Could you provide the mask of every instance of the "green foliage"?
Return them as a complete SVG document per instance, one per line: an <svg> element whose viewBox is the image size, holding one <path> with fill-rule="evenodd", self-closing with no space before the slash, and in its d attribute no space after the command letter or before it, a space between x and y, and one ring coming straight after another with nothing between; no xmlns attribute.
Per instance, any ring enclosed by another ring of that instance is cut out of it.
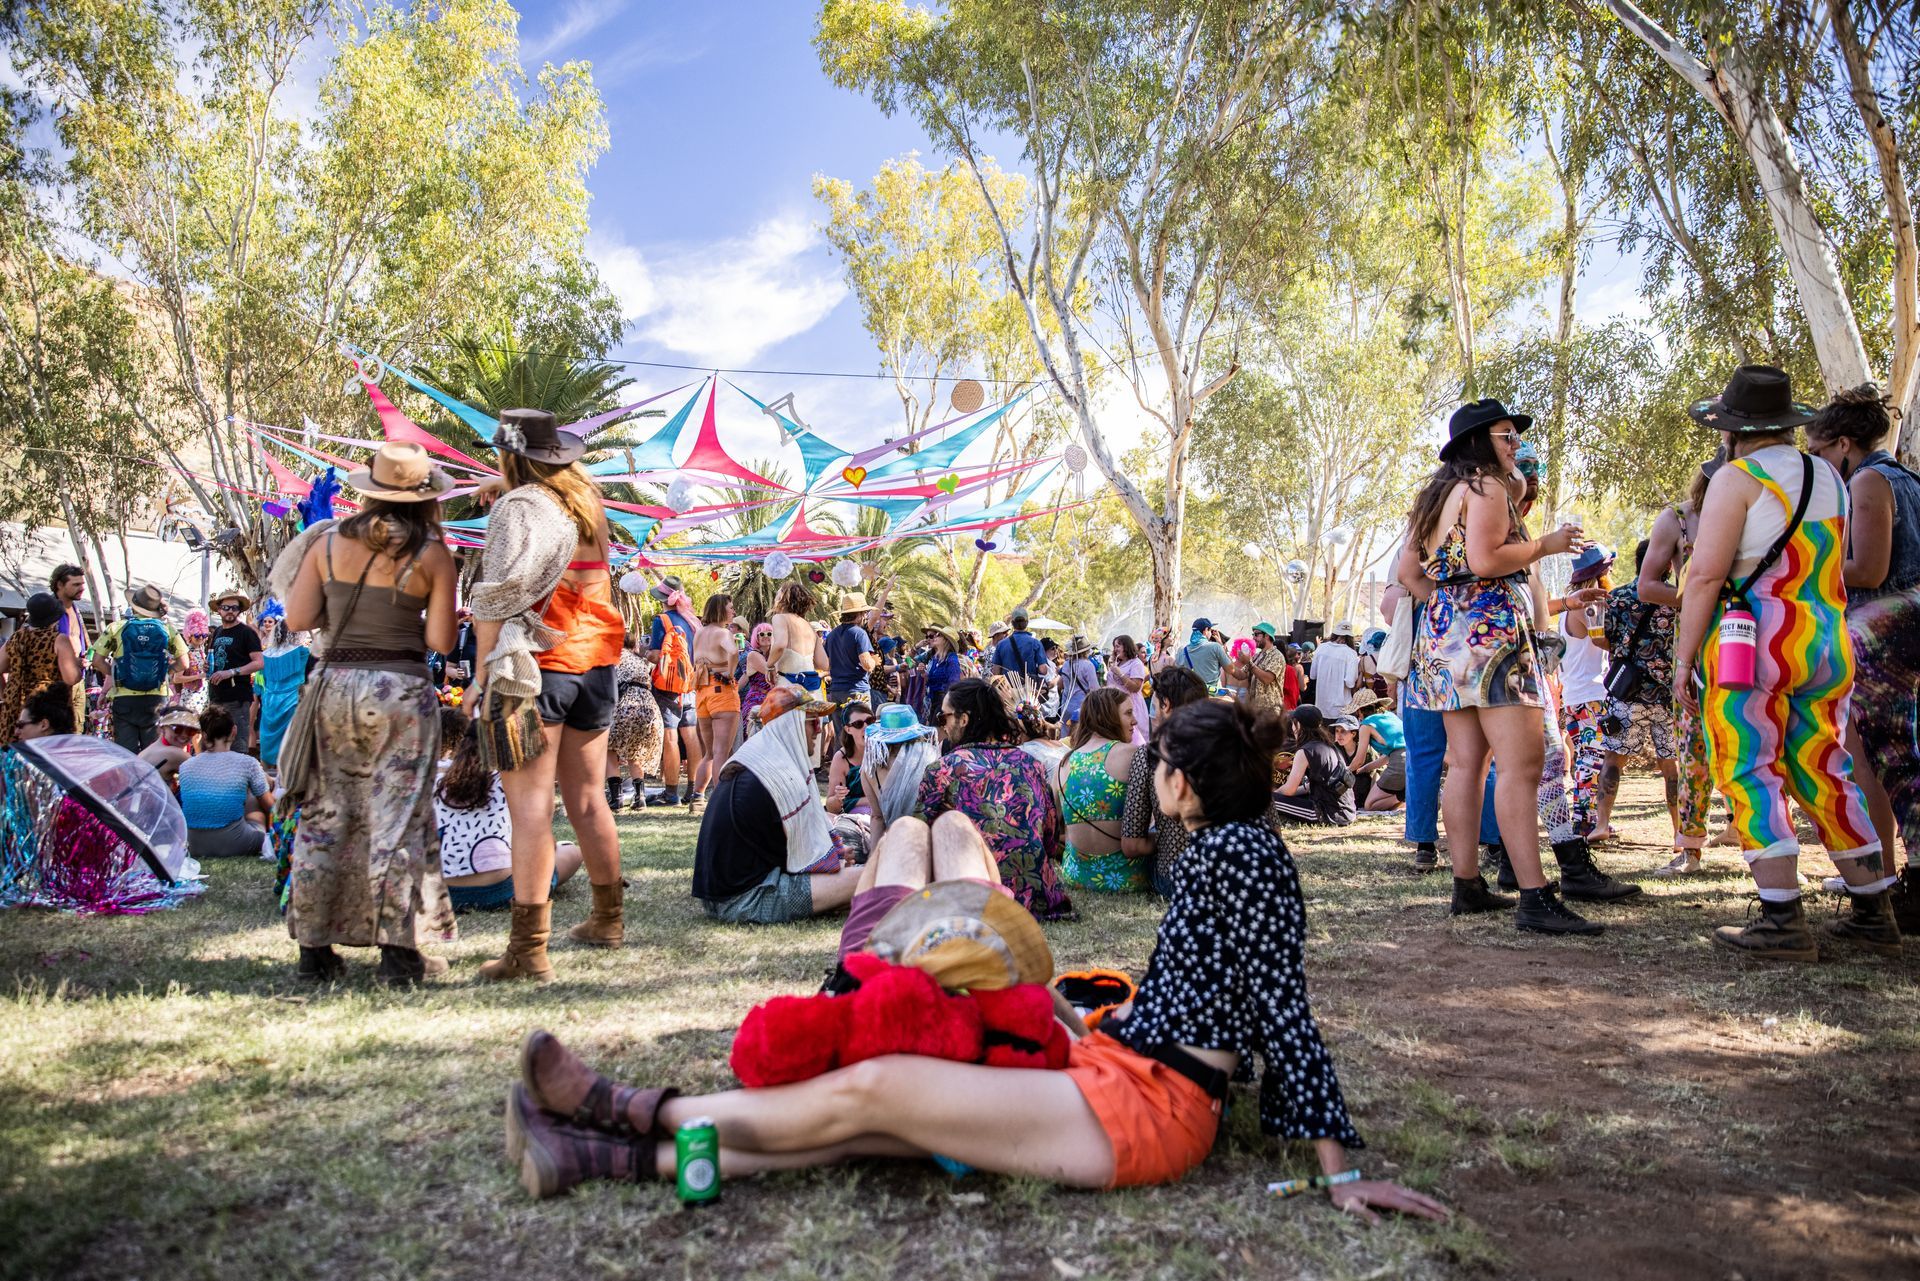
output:
<svg viewBox="0 0 1920 1281"><path fill-rule="evenodd" d="M353 432L371 425L363 395L341 388L346 368L333 349L341 336L392 360L453 335L506 331L596 355L619 335L614 305L585 260L586 173L607 143L602 106L584 66L544 67L530 81L517 62L516 13L504 0L446 0L403 8L382 4L346 13L314 0L143 0L23 0L5 13L14 65L52 103L66 166L49 180L75 211L80 229L129 268L140 304L163 317L163 382L140 398L141 416L154 423L176 402L203 440L216 474L238 489L271 489L238 419L294 425L308 415L330 431ZM258 578L274 549L276 530L231 490L215 500L248 538L239 546L242 573ZM295 62L330 39L334 51L310 118L295 118L286 100Z"/></svg>

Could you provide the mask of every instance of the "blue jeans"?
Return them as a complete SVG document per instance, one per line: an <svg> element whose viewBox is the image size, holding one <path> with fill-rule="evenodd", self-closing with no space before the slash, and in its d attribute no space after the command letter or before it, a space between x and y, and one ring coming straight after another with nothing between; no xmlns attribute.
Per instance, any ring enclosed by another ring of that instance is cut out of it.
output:
<svg viewBox="0 0 1920 1281"><path fill-rule="evenodd" d="M1406 748L1406 780L1404 838L1412 843L1435 843L1439 837L1439 806L1442 770L1445 760L1447 738L1442 712L1407 708L1401 712Z"/></svg>

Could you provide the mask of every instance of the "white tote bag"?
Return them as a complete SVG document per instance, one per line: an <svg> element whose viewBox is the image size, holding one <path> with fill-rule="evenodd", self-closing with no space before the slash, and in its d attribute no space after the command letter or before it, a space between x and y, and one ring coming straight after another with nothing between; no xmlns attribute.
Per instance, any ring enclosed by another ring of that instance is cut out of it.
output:
<svg viewBox="0 0 1920 1281"><path fill-rule="evenodd" d="M1386 639L1381 645L1375 659L1376 671L1394 681L1404 680L1410 671L1415 612L1418 604L1411 595L1405 595L1399 601Z"/></svg>

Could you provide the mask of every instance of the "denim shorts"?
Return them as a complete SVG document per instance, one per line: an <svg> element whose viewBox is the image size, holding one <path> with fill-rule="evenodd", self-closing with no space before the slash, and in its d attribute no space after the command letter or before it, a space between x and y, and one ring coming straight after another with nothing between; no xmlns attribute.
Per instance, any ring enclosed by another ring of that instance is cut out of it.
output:
<svg viewBox="0 0 1920 1281"><path fill-rule="evenodd" d="M684 727L689 728L695 725L695 716L692 704L693 698L692 693L676 694L653 687L651 692L660 714L663 730L674 731Z"/></svg>
<svg viewBox="0 0 1920 1281"><path fill-rule="evenodd" d="M453 908L456 913L470 911L495 911L508 909L513 901L513 879L510 875L495 883L487 885L450 885L446 887ZM554 889L558 886L557 872L553 882Z"/></svg>
<svg viewBox="0 0 1920 1281"><path fill-rule="evenodd" d="M776 867L760 883L729 899L702 902L709 916L727 924L780 924L809 918L813 913L813 901L809 874L792 874Z"/></svg>

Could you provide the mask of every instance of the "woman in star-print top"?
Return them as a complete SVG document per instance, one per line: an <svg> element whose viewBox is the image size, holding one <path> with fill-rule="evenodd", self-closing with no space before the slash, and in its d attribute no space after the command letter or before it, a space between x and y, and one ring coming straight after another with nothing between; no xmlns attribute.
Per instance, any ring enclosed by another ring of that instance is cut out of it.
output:
<svg viewBox="0 0 1920 1281"><path fill-rule="evenodd" d="M533 1195L555 1196L588 1179L674 1179L676 1130L696 1117L716 1125L722 1178L871 1157L922 1158L934 1154L981 1169L1088 1187L1132 1186L1177 1180L1206 1157L1213 1144L1231 1075L1246 1055L1266 1058L1260 1110L1267 1133L1313 1141L1333 1204L1370 1220L1382 1208L1439 1220L1447 1211L1435 1201L1390 1182L1366 1180L1347 1166L1346 1148L1360 1145L1307 1003L1301 960L1304 925L1299 886L1286 848L1264 823L1280 717L1209 699L1174 711L1156 737L1159 808L1194 833L1181 878L1143 985L1132 1005L1071 1044L1064 1071L1000 1067L901 1054L868 1059L790 1084L682 1098L672 1090L621 1086L601 1077L545 1031L529 1036L507 1110L508 1149ZM890 859L892 841L920 842L923 865L935 869L958 849L970 849L973 866L987 859L987 846L966 815L951 812L930 825L909 817L891 825L875 859Z"/></svg>

